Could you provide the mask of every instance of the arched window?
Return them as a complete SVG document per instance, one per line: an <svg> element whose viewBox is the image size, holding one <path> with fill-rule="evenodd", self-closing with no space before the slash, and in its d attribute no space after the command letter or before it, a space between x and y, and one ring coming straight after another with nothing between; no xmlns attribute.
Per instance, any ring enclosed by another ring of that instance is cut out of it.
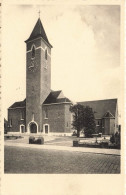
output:
<svg viewBox="0 0 126 195"><path fill-rule="evenodd" d="M47 61L47 48L45 51L45 58Z"/></svg>
<svg viewBox="0 0 126 195"><path fill-rule="evenodd" d="M36 57L35 56L35 46L33 46L32 49L32 58Z"/></svg>

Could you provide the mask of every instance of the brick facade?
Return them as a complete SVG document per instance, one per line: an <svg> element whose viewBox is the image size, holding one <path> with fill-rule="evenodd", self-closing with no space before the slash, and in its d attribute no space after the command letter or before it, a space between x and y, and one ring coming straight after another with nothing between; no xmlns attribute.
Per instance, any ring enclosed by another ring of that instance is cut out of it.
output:
<svg viewBox="0 0 126 195"><path fill-rule="evenodd" d="M71 131L71 114L69 110L69 108L71 104L72 103L63 103L59 104L55 104L47 105L43 105L43 118L42 116L43 120L43 126L44 128L44 125L48 124L49 126L49 132L52 133L52 132L57 133L57 132L60 133L66 132L64 133L70 133ZM45 132L45 129L43 128L43 132ZM48 113L47 115L49 116L46 116L46 114L47 112Z"/></svg>
<svg viewBox="0 0 126 195"><path fill-rule="evenodd" d="M37 131L40 132L42 128L42 113L41 108L42 110L42 104L47 97L50 92L51 84L51 50L47 45L41 38L34 40L27 43L27 49L26 76L26 126L29 130L29 127L28 127L34 116L34 121L38 124L38 128ZM29 69L30 64L31 66L32 56L32 48L33 44L35 47L35 57L34 59L36 68L35 66L35 69L33 71ZM47 59L45 59L45 51L47 48Z"/></svg>
<svg viewBox="0 0 126 195"><path fill-rule="evenodd" d="M21 126L24 126L24 132L26 132L26 127L25 129L26 123L26 112L25 108L17 108L13 109L8 109L8 130L6 131L11 132L16 132L14 133L19 132L21 132Z"/></svg>

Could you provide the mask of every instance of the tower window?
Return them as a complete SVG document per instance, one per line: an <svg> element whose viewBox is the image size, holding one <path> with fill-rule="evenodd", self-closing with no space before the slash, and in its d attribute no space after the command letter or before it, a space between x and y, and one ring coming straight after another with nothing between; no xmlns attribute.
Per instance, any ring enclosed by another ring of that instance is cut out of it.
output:
<svg viewBox="0 0 126 195"><path fill-rule="evenodd" d="M21 120L24 120L24 111L22 111L21 114Z"/></svg>
<svg viewBox="0 0 126 195"><path fill-rule="evenodd" d="M35 46L33 46L32 49L32 58L35 58Z"/></svg>
<svg viewBox="0 0 126 195"><path fill-rule="evenodd" d="M49 118L48 117L48 110L46 108L45 113L45 119Z"/></svg>
<svg viewBox="0 0 126 195"><path fill-rule="evenodd" d="M47 61L47 48L45 51L45 58Z"/></svg>

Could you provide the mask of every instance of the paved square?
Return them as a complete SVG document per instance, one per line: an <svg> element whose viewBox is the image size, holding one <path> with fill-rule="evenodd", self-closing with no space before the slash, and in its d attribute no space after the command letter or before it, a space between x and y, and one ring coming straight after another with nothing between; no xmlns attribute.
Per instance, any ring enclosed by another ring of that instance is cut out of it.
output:
<svg viewBox="0 0 126 195"><path fill-rule="evenodd" d="M68 174L66 173L77 174L115 174L120 173L120 156L115 155L99 154L90 153L86 153L71 151L65 151L53 150L43 149L16 147L9 146L5 146L5 173L41 173L39 174L46 173L52 173L61 174L63 173Z"/></svg>

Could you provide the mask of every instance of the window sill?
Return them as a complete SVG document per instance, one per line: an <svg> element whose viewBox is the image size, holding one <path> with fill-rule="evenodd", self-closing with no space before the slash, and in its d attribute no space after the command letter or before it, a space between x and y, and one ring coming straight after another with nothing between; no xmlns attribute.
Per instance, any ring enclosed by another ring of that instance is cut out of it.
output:
<svg viewBox="0 0 126 195"><path fill-rule="evenodd" d="M49 118L45 118L43 119L47 119Z"/></svg>
<svg viewBox="0 0 126 195"><path fill-rule="evenodd" d="M25 119L20 119L23 120Z"/></svg>

